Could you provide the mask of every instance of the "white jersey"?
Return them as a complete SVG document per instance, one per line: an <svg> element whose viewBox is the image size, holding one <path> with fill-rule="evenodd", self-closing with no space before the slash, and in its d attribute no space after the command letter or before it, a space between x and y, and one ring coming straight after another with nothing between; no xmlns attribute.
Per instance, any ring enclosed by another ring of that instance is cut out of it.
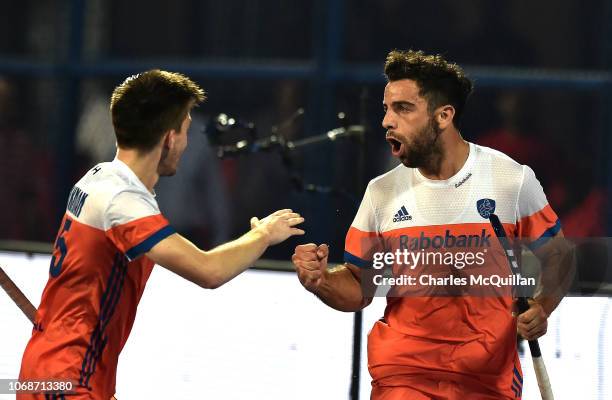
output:
<svg viewBox="0 0 612 400"><path fill-rule="evenodd" d="M496 213L510 237L527 239L534 249L561 230L559 220L547 201L541 186L531 168L519 164L500 152L470 143L468 157L462 168L448 180L429 180L417 170L400 165L389 172L374 179L369 183L357 214L347 234L345 245L345 261L364 268L376 265L376 253L393 241L413 252L468 254L484 255L489 249L487 263L491 270L510 272L504 253L492 248L497 240L488 218L491 213ZM498 398L519 398L522 387L522 377L516 349L516 322L512 315L512 296L506 295L472 296L450 291L442 295L394 293L388 296L384 317L374 325L368 337L368 367L376 385L404 386L424 375L461 382L466 387L484 387L497 394ZM414 271L442 271L454 279L466 270L456 271L456 261L445 270L439 265L418 265Z"/></svg>
<svg viewBox="0 0 612 400"><path fill-rule="evenodd" d="M115 392L115 380L118 357L127 339L134 321L137 306L154 265L144 254L163 239L175 232L160 212L154 197L127 165L116 159L112 162L102 163L89 170L70 192L65 214L56 241L50 267L49 280L44 290L32 336L24 353L20 375L20 379L64 378L74 381L78 394L94 394L96 398L109 399Z"/></svg>
<svg viewBox="0 0 612 400"><path fill-rule="evenodd" d="M548 202L540 184L531 168L519 164L499 151L470 143L469 155L463 167L452 177L446 180L432 180L423 176L418 169L405 167L401 164L389 172L374 179L369 183L360 207L347 235L345 250L346 261L362 267L372 261L362 252L361 245L364 238L395 234L400 230L410 230L440 226L453 226L459 229L473 227L473 234L481 233L479 227L490 225L485 212L494 212L500 219L509 236L533 240L532 248L536 248L560 230L560 222Z"/></svg>

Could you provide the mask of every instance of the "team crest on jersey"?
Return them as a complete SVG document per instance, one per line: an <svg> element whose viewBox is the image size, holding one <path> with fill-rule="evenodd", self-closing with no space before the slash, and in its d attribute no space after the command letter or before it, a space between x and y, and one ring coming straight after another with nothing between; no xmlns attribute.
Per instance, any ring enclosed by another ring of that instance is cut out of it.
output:
<svg viewBox="0 0 612 400"><path fill-rule="evenodd" d="M494 200L486 198L485 199L481 199L477 201L476 205L478 212L483 218L488 219L495 211L496 204Z"/></svg>

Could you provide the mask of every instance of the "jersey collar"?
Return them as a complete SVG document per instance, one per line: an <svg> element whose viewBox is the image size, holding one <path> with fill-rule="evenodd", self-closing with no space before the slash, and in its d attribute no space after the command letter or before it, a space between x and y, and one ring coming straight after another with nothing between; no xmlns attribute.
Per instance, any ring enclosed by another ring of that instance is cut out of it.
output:
<svg viewBox="0 0 612 400"><path fill-rule="evenodd" d="M474 144L468 141L469 147L469 153L468 157L458 172L451 177L445 180L436 180L427 178L421 174L418 168L413 169L417 181L422 182L430 186L439 187L455 186L458 187L462 185L462 181L469 179L470 173L476 157L476 149Z"/></svg>

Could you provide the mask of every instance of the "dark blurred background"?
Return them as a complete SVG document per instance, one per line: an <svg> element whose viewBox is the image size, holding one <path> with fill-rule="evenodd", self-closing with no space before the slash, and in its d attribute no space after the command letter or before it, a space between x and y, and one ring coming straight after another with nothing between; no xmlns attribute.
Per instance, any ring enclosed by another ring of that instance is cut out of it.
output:
<svg viewBox="0 0 612 400"><path fill-rule="evenodd" d="M612 119L608 110L612 109L612 5L610 1L545 0L534 2L453 1L345 0L282 1L278 0L173 1L47 0L11 2L3 0L0 15L0 207L0 240L53 241L71 185L93 164L114 158L114 139L108 113L110 92L127 76L153 67L186 73L205 88L210 99L195 112L189 147L176 178L162 180L157 191L160 207L179 231L207 248L247 231L250 215L263 216L278 208L292 207L305 215L308 235L269 250L267 258L289 259L294 244L307 241L331 243L332 258L341 259L344 235L351 222L368 180L394 167L381 126L384 58L390 49L417 49L440 54L464 66L477 85L467 109L462 130L465 139L495 148L532 167L540 179L554 209L559 213L567 236L606 236L612 229L606 194L612 184L610 159ZM273 150L220 160L203 131L209 132L219 112L255 125L251 134L265 138L275 130L287 140L298 140L351 124L363 124L367 129L365 136L314 145L284 154ZM299 108L306 110L302 116L294 117Z"/></svg>

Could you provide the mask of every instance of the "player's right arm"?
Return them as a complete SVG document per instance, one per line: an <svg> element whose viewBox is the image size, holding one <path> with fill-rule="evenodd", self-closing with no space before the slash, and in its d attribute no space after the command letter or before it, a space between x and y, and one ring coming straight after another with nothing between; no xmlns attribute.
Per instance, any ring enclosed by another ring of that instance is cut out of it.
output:
<svg viewBox="0 0 612 400"><path fill-rule="evenodd" d="M347 233L345 246L345 264L327 269L329 249L325 244L317 246L313 243L297 246L292 260L300 281L303 286L318 297L327 305L337 310L348 312L355 312L361 310L371 303L374 291L370 284L366 284L369 280L366 274L373 254L378 249L380 244L378 232L379 231L374 204L371 192L373 186L369 183L354 220Z"/></svg>
<svg viewBox="0 0 612 400"><path fill-rule="evenodd" d="M312 243L296 247L292 260L300 281L303 286L318 297L327 305L339 311L353 312L359 311L371 303L372 298L364 296L361 284L361 270L354 265L347 263L328 269L327 265L329 250L328 246L324 244L319 246Z"/></svg>
<svg viewBox="0 0 612 400"><path fill-rule="evenodd" d="M251 230L236 240L221 245L209 251L203 251L181 235L175 233L162 240L154 246L146 254L152 261L193 282L204 288L216 288L227 282L242 272L255 262L269 246L279 243L294 235L303 235L305 231L294 227L303 222L305 218L287 209L278 211L261 220L255 218L251 219Z"/></svg>

